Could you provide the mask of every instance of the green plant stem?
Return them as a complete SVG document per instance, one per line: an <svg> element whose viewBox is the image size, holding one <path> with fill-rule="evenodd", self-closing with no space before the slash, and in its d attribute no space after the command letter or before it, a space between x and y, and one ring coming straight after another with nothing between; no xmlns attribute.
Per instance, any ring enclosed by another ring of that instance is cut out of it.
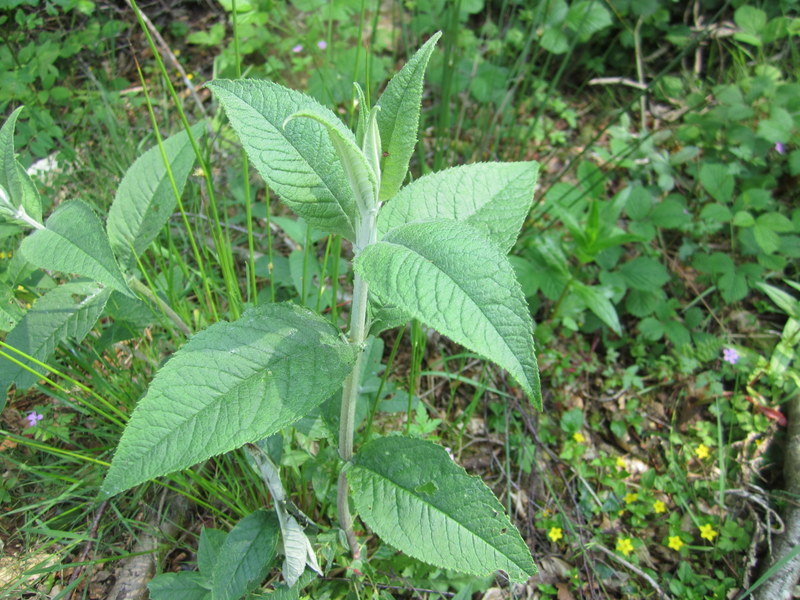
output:
<svg viewBox="0 0 800 600"><path fill-rule="evenodd" d="M168 319L174 323L187 337L191 337L192 333L191 329L187 326L178 314L165 302L160 298L146 285L139 280L131 277L128 281L129 286L135 291L141 294L160 308Z"/></svg>
<svg viewBox="0 0 800 600"><path fill-rule="evenodd" d="M363 348L368 332L367 314L368 296L368 284L356 273L354 280L349 333L350 341L360 349L353 368L343 384L339 433L339 455L343 462L349 462L353 455L353 441L355 425L355 416L363 358ZM360 553L353 529L348 500L348 487L345 471L339 473L337 496L337 509L340 525L346 534L351 554L354 559L359 559ZM356 256L368 245L375 242L377 235L376 219L377 207L372 210L368 210L361 218L354 247Z"/></svg>

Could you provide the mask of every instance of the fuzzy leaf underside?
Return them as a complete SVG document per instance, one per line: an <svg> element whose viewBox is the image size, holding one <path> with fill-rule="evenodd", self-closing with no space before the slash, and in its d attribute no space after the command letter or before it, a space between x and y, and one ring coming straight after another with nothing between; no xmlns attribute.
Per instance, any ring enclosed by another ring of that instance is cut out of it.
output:
<svg viewBox="0 0 800 600"><path fill-rule="evenodd" d="M13 111L0 129L0 186L9 194L12 204L16 207L22 206L27 214L37 222L42 224L42 211L41 200L35 185L25 170L16 158L14 144L14 132L17 119L24 107L20 107Z"/></svg>
<svg viewBox="0 0 800 600"><path fill-rule="evenodd" d="M137 259L157 236L172 214L177 203L161 153L157 144L141 155L127 171L120 184L108 214L107 229L109 240L120 264L124 269L129 270L135 265ZM184 130L162 142L179 195L182 193L196 158L188 135ZM191 129L195 138L203 137L206 123L200 122Z"/></svg>
<svg viewBox="0 0 800 600"><path fill-rule="evenodd" d="M45 229L38 229L24 239L19 250L29 262L40 268L68 273L75 273L91 279L131 297L135 297L129 288L112 252L109 242L100 220L90 207L82 201L75 200L61 205L47 220Z"/></svg>
<svg viewBox="0 0 800 600"><path fill-rule="evenodd" d="M366 157L357 144L353 133L342 124L338 117L334 117L332 122L327 114L321 111L304 110L292 115L292 118L306 118L314 120L325 127L346 175L359 211L366 211L375 205L377 183L375 174Z"/></svg>
<svg viewBox="0 0 800 600"><path fill-rule="evenodd" d="M263 510L257 510L239 521L226 537L213 570L211 581L211 600L238 600L248 591L258 585L265 576L276 553L277 545L280 538L278 521L274 513Z"/></svg>
<svg viewBox="0 0 800 600"><path fill-rule="evenodd" d="M83 281L72 281L51 290L37 300L8 334L5 343L45 363L51 358L58 344L69 338L79 342L88 334L103 311L111 291L93 282ZM16 383L17 389L26 389L35 384L37 377L22 367L0 357L0 411L5 403L5 392L12 383ZM9 350L5 352L42 374L46 371Z"/></svg>
<svg viewBox="0 0 800 600"><path fill-rule="evenodd" d="M510 522L498 500L480 479L469 475L451 459L444 448L427 441L396 436L375 439L360 448L347 475L358 514L383 540L407 554L435 566L477 575L486 575L498 570L506 571L513 582L523 582L537 571L527 546L514 526Z"/></svg>
<svg viewBox="0 0 800 600"><path fill-rule="evenodd" d="M239 321L217 323L195 336L164 365L154 379L147 393L135 409L125 430L102 488L105 495L113 495L155 477L167 474L271 435L302 417L334 393L340 386L355 360L353 348L343 340L331 324L308 310L289 304L266 304L247 310Z"/></svg>
<svg viewBox="0 0 800 600"><path fill-rule="evenodd" d="M313 226L354 239L356 211L354 197L325 126L311 119L295 119L285 122L291 115L306 110L323 112L330 119L338 119L335 114L307 95L265 80L215 80L207 85L217 96L252 163L267 183L291 209Z"/></svg>
<svg viewBox="0 0 800 600"><path fill-rule="evenodd" d="M377 103L381 110L377 113L377 121L383 152L381 163L381 187L379 197L381 201L389 200L396 194L404 181L417 139L421 105L423 81L427 65L436 43L441 36L440 31L431 37L390 81Z"/></svg>
<svg viewBox="0 0 800 600"><path fill-rule="evenodd" d="M425 222L414 222L393 229L380 241L367 247L355 261L355 269L369 285L369 291L382 303L395 306L404 312L507 370L521 386L533 404L541 410L541 392L533 338L533 323L521 289L507 257L475 228L460 222L439 219Z"/></svg>
<svg viewBox="0 0 800 600"><path fill-rule="evenodd" d="M378 218L379 239L389 230L409 222L441 218L465 222L474 227L497 244L505 254L510 251L531 208L539 167L537 162L513 162L509 163L481 163L454 167L421 177L403 188L381 211Z"/></svg>

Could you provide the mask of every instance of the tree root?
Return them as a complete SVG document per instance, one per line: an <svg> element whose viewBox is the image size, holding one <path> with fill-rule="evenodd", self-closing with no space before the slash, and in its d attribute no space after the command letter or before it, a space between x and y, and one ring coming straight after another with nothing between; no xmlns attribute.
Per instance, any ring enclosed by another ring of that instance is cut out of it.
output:
<svg viewBox="0 0 800 600"><path fill-rule="evenodd" d="M800 556L797 552L797 548L800 544L800 504L797 500L800 496L800 395L796 395L789 403L786 449L784 461L784 476L789 503L783 511L784 531L776 537L771 555L765 559L762 572L766 574L773 569L778 568L753 594L754 600L787 600L794 597L794 591L800 579Z"/></svg>
<svg viewBox="0 0 800 600"><path fill-rule="evenodd" d="M159 542L166 538L174 537L188 513L188 500L183 496L174 494L165 489L161 497L158 508L143 529L132 551L136 555L129 558L117 569L115 583L108 596L108 600L144 600L149 598L147 584L155 575L157 564L157 553ZM170 505L165 515L164 509L166 504Z"/></svg>

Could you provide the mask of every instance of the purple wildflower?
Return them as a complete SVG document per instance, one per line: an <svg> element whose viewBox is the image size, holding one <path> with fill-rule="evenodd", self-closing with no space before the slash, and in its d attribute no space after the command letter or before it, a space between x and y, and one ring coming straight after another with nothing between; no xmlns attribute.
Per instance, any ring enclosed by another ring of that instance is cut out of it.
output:
<svg viewBox="0 0 800 600"><path fill-rule="evenodd" d="M735 349L731 348L723 348L723 360L733 365L737 363L740 357L739 353Z"/></svg>
<svg viewBox="0 0 800 600"><path fill-rule="evenodd" d="M35 427L39 421L43 419L43 415L38 413L35 411L31 411L26 417L28 421L30 427Z"/></svg>
<svg viewBox="0 0 800 600"><path fill-rule="evenodd" d="M778 141L775 145L775 149L778 153L782 155L785 154L785 147L783 143L779 142Z"/></svg>
<svg viewBox="0 0 800 600"><path fill-rule="evenodd" d="M292 52L297 53L301 52L303 50L303 46L302 44L298 44L292 48Z"/></svg>
<svg viewBox="0 0 800 600"><path fill-rule="evenodd" d="M325 40L321 40L317 42L317 45L319 49L324 50L327 48L327 43Z"/></svg>

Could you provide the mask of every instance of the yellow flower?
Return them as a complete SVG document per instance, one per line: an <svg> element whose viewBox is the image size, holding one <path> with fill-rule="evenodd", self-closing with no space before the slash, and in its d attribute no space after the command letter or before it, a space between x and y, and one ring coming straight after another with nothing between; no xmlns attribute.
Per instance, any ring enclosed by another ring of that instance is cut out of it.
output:
<svg viewBox="0 0 800 600"><path fill-rule="evenodd" d="M621 553L625 556L628 557L633 550L632 538L618 538L616 546L616 550Z"/></svg>
<svg viewBox="0 0 800 600"><path fill-rule="evenodd" d="M626 469L627 465L622 457L617 457L616 462L616 466L621 469Z"/></svg>
<svg viewBox="0 0 800 600"><path fill-rule="evenodd" d="M710 454L710 450L705 444L701 444L696 448L695 453L698 458L703 459L708 458Z"/></svg>
<svg viewBox="0 0 800 600"><path fill-rule="evenodd" d="M187 75L187 79L189 80L193 80L194 79L194 75L192 73L188 73Z"/></svg>
<svg viewBox="0 0 800 600"><path fill-rule="evenodd" d="M624 500L626 504L630 504L637 501L638 499L638 493L628 493L624 498Z"/></svg>
<svg viewBox="0 0 800 600"><path fill-rule="evenodd" d="M701 526L700 527L700 537L712 542L718 534L713 528L711 524L706 524Z"/></svg>
<svg viewBox="0 0 800 600"><path fill-rule="evenodd" d="M575 442L580 443L584 443L586 440L585 436L581 433L580 432L576 432L572 436Z"/></svg>
<svg viewBox="0 0 800 600"><path fill-rule="evenodd" d="M666 506L664 502L660 500L656 500L653 504L653 508L656 513L661 513L666 512Z"/></svg>
<svg viewBox="0 0 800 600"><path fill-rule="evenodd" d="M559 540L563 537L563 533L561 528L557 527L553 527L548 531L548 536L553 542L557 542Z"/></svg>
<svg viewBox="0 0 800 600"><path fill-rule="evenodd" d="M676 551L680 550L684 544L683 540L678 536L669 536L668 541L668 547Z"/></svg>

